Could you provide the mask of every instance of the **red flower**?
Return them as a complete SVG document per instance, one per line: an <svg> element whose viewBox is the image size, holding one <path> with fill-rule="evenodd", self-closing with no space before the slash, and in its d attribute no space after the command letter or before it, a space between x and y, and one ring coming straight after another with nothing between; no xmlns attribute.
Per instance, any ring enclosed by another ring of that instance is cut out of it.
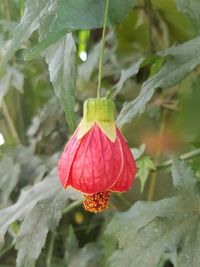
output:
<svg viewBox="0 0 200 267"><path fill-rule="evenodd" d="M107 208L110 195L110 192L125 192L130 188L134 180L136 169L135 161L130 150L119 129L115 126L114 119L114 103L110 100L103 98L99 99L90 99L85 102L84 107L84 116L82 121L76 131L67 144L58 164L58 171L61 182L64 188L71 186L85 195L84 208L92 212L99 212Z"/></svg>

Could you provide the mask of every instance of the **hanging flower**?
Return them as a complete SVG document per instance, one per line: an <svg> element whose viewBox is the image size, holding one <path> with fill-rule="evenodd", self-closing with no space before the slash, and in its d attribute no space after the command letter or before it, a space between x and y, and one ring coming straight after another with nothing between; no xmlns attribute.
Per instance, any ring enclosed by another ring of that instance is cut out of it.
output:
<svg viewBox="0 0 200 267"><path fill-rule="evenodd" d="M98 99L88 99L84 104L84 109L83 118L80 124L66 146L59 160L58 167L58 171L61 182L65 190L69 186L71 186L84 194L85 199L83 203L86 210L97 213L107 208L110 196L110 192L125 192L130 188L134 180L136 172L136 164L131 152L119 129L115 126L115 106L112 100L104 98L100 98Z"/></svg>

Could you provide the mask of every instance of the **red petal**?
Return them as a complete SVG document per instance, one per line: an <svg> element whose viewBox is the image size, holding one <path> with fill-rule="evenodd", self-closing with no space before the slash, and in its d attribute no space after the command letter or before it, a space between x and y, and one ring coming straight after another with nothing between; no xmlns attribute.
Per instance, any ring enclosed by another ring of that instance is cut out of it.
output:
<svg viewBox="0 0 200 267"><path fill-rule="evenodd" d="M78 131L78 129L73 135L67 144L59 160L58 165L58 171L59 177L63 187L66 188L69 184L69 175L72 163L78 147L80 143L80 142L77 137Z"/></svg>
<svg viewBox="0 0 200 267"><path fill-rule="evenodd" d="M122 163L122 152L121 145L118 139L113 143L112 143L96 124L95 124L87 134L81 139L81 143L77 150L73 163L70 174L70 180L72 187L84 193L88 194L92 194L105 191L114 184L119 175L121 171Z"/></svg>
<svg viewBox="0 0 200 267"><path fill-rule="evenodd" d="M130 150L124 138L118 128L117 130L117 139L121 140L120 141L123 152L123 167L119 177L117 180L117 181L109 190L111 191L124 192L129 190L134 180L136 172L136 163Z"/></svg>

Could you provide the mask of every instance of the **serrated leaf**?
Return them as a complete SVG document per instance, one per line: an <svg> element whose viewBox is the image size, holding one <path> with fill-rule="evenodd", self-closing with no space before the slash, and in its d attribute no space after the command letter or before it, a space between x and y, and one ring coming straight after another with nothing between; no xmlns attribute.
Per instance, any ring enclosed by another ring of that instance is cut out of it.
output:
<svg viewBox="0 0 200 267"><path fill-rule="evenodd" d="M157 74L150 77L143 85L141 89L140 93L137 98L132 101L124 103L123 107L119 115L117 120L117 124L121 127L125 124L131 122L137 114L143 112L147 103L152 97L156 88L161 88L165 89L174 86L187 76L200 62L200 37L197 37L180 45L172 47L163 51L158 54L161 56L166 57L166 61Z"/></svg>
<svg viewBox="0 0 200 267"><path fill-rule="evenodd" d="M137 74L139 70L140 66L144 60L143 58L139 60L138 61L128 68L121 71L121 75L119 80L118 82L113 88L114 91L113 94L115 96L120 92L123 87L124 83L131 77Z"/></svg>
<svg viewBox="0 0 200 267"><path fill-rule="evenodd" d="M189 166L187 166L185 162L177 159L173 161L172 168L172 174L174 187L177 188L178 191L183 192L181 193L186 195L184 196L190 196L190 197L195 193L196 183L197 181L195 176L192 170Z"/></svg>
<svg viewBox="0 0 200 267"><path fill-rule="evenodd" d="M64 32L53 33L47 37L47 38L43 40L34 47L28 51L25 55L24 59L27 61L34 59L36 57L46 49L50 46L54 44L60 40L66 33L66 31L62 31Z"/></svg>
<svg viewBox="0 0 200 267"><path fill-rule="evenodd" d="M102 247L99 245L95 243L90 243L86 245L81 249L79 249L74 257L71 257L68 263L69 263L68 267L78 267L76 266L83 267L100 267L102 266L103 252Z"/></svg>
<svg viewBox="0 0 200 267"><path fill-rule="evenodd" d="M22 218L39 202L49 198L54 197L61 193L63 190L59 182L59 180L57 174L57 169L54 169L51 174L42 181L36 184L31 188L29 190L23 191L18 200L15 204L7 208L0 210L0 245L4 240L4 236L7 230L7 229L13 222ZM73 191L74 197L75 199L78 195L78 193L74 192Z"/></svg>
<svg viewBox="0 0 200 267"><path fill-rule="evenodd" d="M4 76L0 78L0 102L1 102L3 98L6 94L8 91L10 83L11 75L11 73L7 71Z"/></svg>
<svg viewBox="0 0 200 267"><path fill-rule="evenodd" d="M67 33L72 32L78 30L101 28L103 25L104 13L104 9L105 1L99 0L86 0L88 1L82 0L75 1L71 0L65 1L66 0L61 0L55 13L55 19L49 24L50 28L45 37L42 41L27 53L25 59L30 60L37 56L49 46L53 44L61 38ZM120 22L128 13L132 8L138 4L139 0L129 0L123 3L119 0L110 0L110 6L108 16L108 25L113 25Z"/></svg>
<svg viewBox="0 0 200 267"><path fill-rule="evenodd" d="M126 212L116 214L107 227L105 234L118 240L119 243L118 248L111 256L108 260L108 267L115 267L121 266L126 267L156 267L162 258L173 260L176 267L187 267L189 266L196 267L200 266L200 256L199 252L200 246L200 237L199 239L200 223L199 213L200 205L200 196L193 192L193 197L187 195L182 191L182 187L179 187L179 196L165 199L151 203L140 202L135 204L131 209ZM186 186L190 187L189 176L187 179L181 178L183 173L191 173L187 166L182 164L180 161L176 161L176 174L180 180L179 184L184 183L183 188ZM176 254L176 257L172 256Z"/></svg>
<svg viewBox="0 0 200 267"><path fill-rule="evenodd" d="M0 204L4 206L6 206L8 203L10 195L15 188L18 182L20 173L20 165L13 162L12 158L8 157L9 156L4 156L0 163Z"/></svg>
<svg viewBox="0 0 200 267"><path fill-rule="evenodd" d="M188 1L182 0L176 0L176 2L177 10L178 10L186 14L191 20L195 26L197 30L198 33L200 33L200 4L199 0L192 0Z"/></svg>
<svg viewBox="0 0 200 267"><path fill-rule="evenodd" d="M137 162L137 169L138 167L137 175L140 180L141 186L141 192L143 192L144 188L145 185L149 175L150 171L155 170L155 166L153 162L150 157L146 156L144 156L140 158Z"/></svg>
<svg viewBox="0 0 200 267"><path fill-rule="evenodd" d="M50 78L51 82L52 82L55 93L59 100L61 106L65 113L68 124L71 132L73 132L76 128L76 120L74 108L75 104L75 100L74 96L76 75L76 47L73 38L71 34L67 34L65 38L64 38L54 45L48 48L45 54L46 60L49 66L49 70Z"/></svg>
<svg viewBox="0 0 200 267"><path fill-rule="evenodd" d="M20 92L22 93L23 91L24 76L16 69L12 67L9 66L5 71L5 75L3 75L0 79L0 102L7 93L9 89L10 85L11 85Z"/></svg>
<svg viewBox="0 0 200 267"><path fill-rule="evenodd" d="M65 1L66 0L61 0L57 12L57 16L50 29L51 32L59 32L63 30L67 30L69 32L79 29L90 29L99 28L103 26L104 15L105 5L105 1L97 0L86 0L88 1L80 0L75 1L71 0ZM122 3L120 0L110 0L109 6L108 17L108 24L113 25L120 22L127 15L131 8L138 4L139 0L129 0Z"/></svg>
<svg viewBox="0 0 200 267"><path fill-rule="evenodd" d="M31 1L33 0L27 0L26 3L24 14L19 25L16 28L13 33L13 38L7 51L5 55L3 60L3 64L7 63L7 61L11 58L14 53L20 46L24 41L28 40L28 39L33 32L39 27L39 23L40 15L41 14L46 12L46 4L49 2L46 0L37 0Z"/></svg>
<svg viewBox="0 0 200 267"><path fill-rule="evenodd" d="M48 232L54 230L58 224L62 216L62 210L65 206L67 204L67 200L74 198L73 192L70 190L66 191L62 190L57 195L56 193L50 197L40 202L31 210L27 213L22 224L20 228L20 233L16 241L16 247L18 251L17 260L17 267L27 267L32 266L35 260L40 256L41 250L45 243Z"/></svg>
<svg viewBox="0 0 200 267"><path fill-rule="evenodd" d="M11 75L12 73L11 80L11 85L19 91L19 92L23 93L24 77L22 73L21 73L16 69L12 67L10 67Z"/></svg>
<svg viewBox="0 0 200 267"><path fill-rule="evenodd" d="M97 243L90 243L86 245L82 248L80 250L78 243L78 241L75 234L74 229L70 226L67 240L66 245L66 249L65 258L68 267L78 267L76 266L83 267L100 267L102 266L103 252L103 248Z"/></svg>
<svg viewBox="0 0 200 267"><path fill-rule="evenodd" d="M23 184L27 184L27 182L32 183L38 181L40 181L44 176L47 171L47 167L44 164L42 160L38 156L34 154L35 150L35 147L33 146L26 147L18 144L17 148L14 149L13 154L13 160L17 163L19 163L21 168L20 177L20 182L23 186Z"/></svg>
<svg viewBox="0 0 200 267"><path fill-rule="evenodd" d="M48 2L47 7L48 12L43 13L40 19L40 24L38 29L39 37L40 42L35 46L29 50L25 53L24 59L28 61L40 55L40 53L50 46L51 45L57 42L65 35L66 35L66 31L56 32L49 35L48 36L49 29L57 14L58 2L58 0L54 0L53 2L51 1Z"/></svg>
<svg viewBox="0 0 200 267"><path fill-rule="evenodd" d="M79 247L77 238L76 237L74 230L72 226L70 226L69 229L69 231L66 244L66 251L65 258L71 257L70 256L71 253L76 253L76 249L77 251Z"/></svg>
<svg viewBox="0 0 200 267"><path fill-rule="evenodd" d="M141 144L139 148L131 148L131 151L133 155L135 160L138 160L143 154L145 150L145 144Z"/></svg>

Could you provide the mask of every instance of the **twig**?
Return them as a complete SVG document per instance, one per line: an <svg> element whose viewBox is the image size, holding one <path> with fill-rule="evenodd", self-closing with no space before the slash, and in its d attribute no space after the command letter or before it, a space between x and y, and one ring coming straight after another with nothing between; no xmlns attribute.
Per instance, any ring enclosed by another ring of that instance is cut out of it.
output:
<svg viewBox="0 0 200 267"><path fill-rule="evenodd" d="M16 240L14 239L11 243L6 246L0 253L0 258L1 258L9 251L14 247L15 243Z"/></svg>
<svg viewBox="0 0 200 267"><path fill-rule="evenodd" d="M155 164L156 166L161 153L161 146L162 138L164 133L165 127L165 123L167 114L167 110L163 110L162 116L161 119L161 123L159 132L158 145L155 158ZM150 180L149 191L148 189L147 199L148 201L152 201L154 197L155 190L157 179L157 172L153 172Z"/></svg>
<svg viewBox="0 0 200 267"><path fill-rule="evenodd" d="M83 201L82 200L78 200L73 202L65 208L62 213L63 214L65 214L69 212L75 208L81 205Z"/></svg>
<svg viewBox="0 0 200 267"><path fill-rule="evenodd" d="M146 12L148 19L148 30L149 40L150 54L153 54L155 52L154 43L153 37L152 34L153 23L152 22L152 7L151 0L144 0L144 8Z"/></svg>
<svg viewBox="0 0 200 267"><path fill-rule="evenodd" d="M10 132L12 136L16 142L17 143L19 144L20 142L20 140L17 132L13 122L8 111L7 106L4 100L3 99L1 103L2 111L2 112L4 116L6 122L8 126Z"/></svg>
<svg viewBox="0 0 200 267"><path fill-rule="evenodd" d="M197 150L194 150L190 152L188 152L179 156L179 159L184 160L188 160L198 156L200 156L200 149L195 149ZM158 170L169 166L173 163L173 159L169 159L169 160L163 162L163 163L156 165L156 170Z"/></svg>
<svg viewBox="0 0 200 267"><path fill-rule="evenodd" d="M100 98L101 96L101 89L102 73L103 57L104 47L105 43L105 39L106 27L108 14L109 4L109 0L104 0L106 1L105 6L104 20L102 36L101 47L99 63L99 68L98 83L97 94L97 98Z"/></svg>
<svg viewBox="0 0 200 267"><path fill-rule="evenodd" d="M129 207L133 206L132 205L132 203L131 203L120 193L115 193L115 197L116 196L121 199L124 203L125 204Z"/></svg>
<svg viewBox="0 0 200 267"><path fill-rule="evenodd" d="M51 236L50 242L47 255L46 262L46 267L51 267L51 263L53 251L55 239L55 232L53 232Z"/></svg>

